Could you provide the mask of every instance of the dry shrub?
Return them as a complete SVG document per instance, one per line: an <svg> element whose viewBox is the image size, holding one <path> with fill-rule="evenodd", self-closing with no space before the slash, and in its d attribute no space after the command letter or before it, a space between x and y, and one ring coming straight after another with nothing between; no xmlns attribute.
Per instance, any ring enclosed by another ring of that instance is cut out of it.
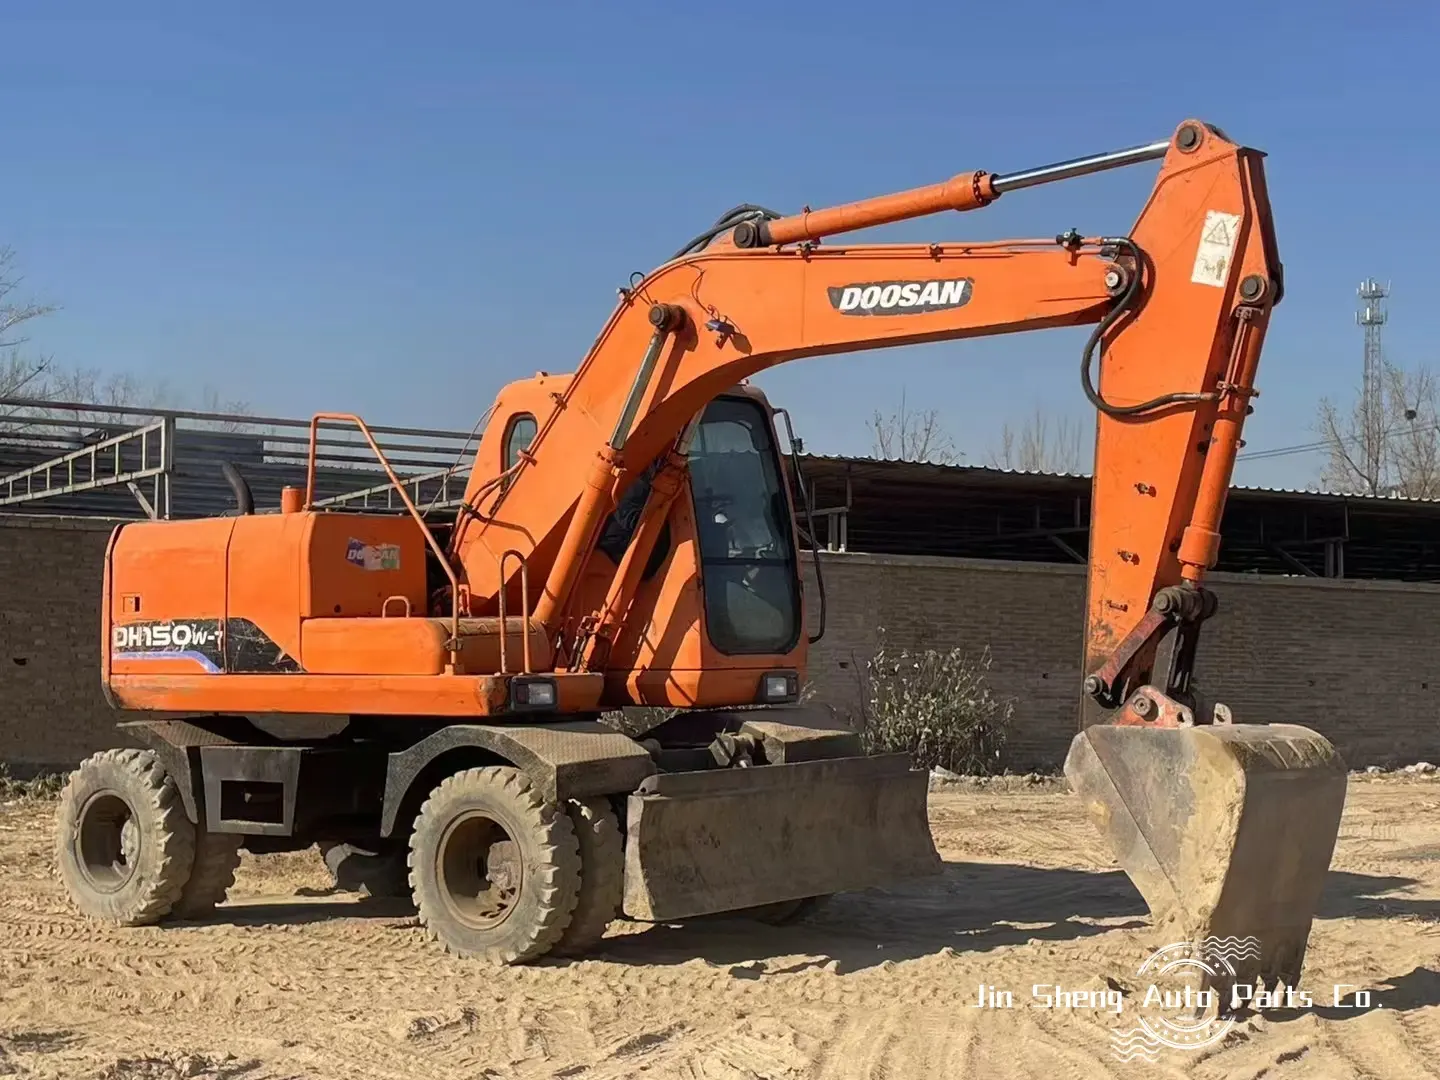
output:
<svg viewBox="0 0 1440 1080"><path fill-rule="evenodd" d="M0 800L38 800L58 797L67 779L66 775L55 773L43 773L26 780L20 780L13 777L5 763L0 762Z"/></svg>
<svg viewBox="0 0 1440 1080"><path fill-rule="evenodd" d="M925 769L940 767L962 775L987 775L1001 771L1003 746L1014 711L1013 701L998 697L987 683L991 657L987 647L975 660L962 649L893 649L885 645L882 630L880 647L865 665L862 732L867 752L907 752Z"/></svg>

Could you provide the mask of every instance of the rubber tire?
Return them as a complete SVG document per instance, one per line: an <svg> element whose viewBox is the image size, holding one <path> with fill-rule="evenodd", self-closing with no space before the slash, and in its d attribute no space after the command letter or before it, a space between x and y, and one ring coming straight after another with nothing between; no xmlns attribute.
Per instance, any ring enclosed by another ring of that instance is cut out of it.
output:
<svg viewBox="0 0 1440 1080"><path fill-rule="evenodd" d="M185 813L177 786L150 750L114 749L95 753L71 773L61 793L57 813L55 848L58 871L73 904L87 918L123 926L154 925L172 911L191 875L196 849L195 827ZM104 794L118 796L126 805L138 828L139 850L133 872L117 889L105 890L92 883L80 869L79 830L81 813L90 798Z"/></svg>
<svg viewBox="0 0 1440 1080"><path fill-rule="evenodd" d="M327 843L320 845L323 858L331 874L334 887L340 891L357 892L363 887L371 898L409 898L411 894L405 849L382 852L367 850L348 843Z"/></svg>
<svg viewBox="0 0 1440 1080"><path fill-rule="evenodd" d="M570 816L542 797L522 771L504 765L465 770L440 782L423 803L409 839L409 879L420 922L429 936L455 955L501 965L523 964L551 952L570 924L581 891L581 865L578 843ZM523 868L519 895L510 915L496 927L480 930L465 925L450 909L437 870L446 829L459 814L478 809L501 824L516 844Z"/></svg>
<svg viewBox="0 0 1440 1080"><path fill-rule="evenodd" d="M191 874L171 912L173 917L189 920L205 918L213 913L215 907L225 901L229 889L233 886L241 858L240 848L243 838L240 834L215 833L197 829L194 860Z"/></svg>
<svg viewBox="0 0 1440 1080"><path fill-rule="evenodd" d="M619 917L624 891L624 841L617 815L606 798L588 800L570 800L566 807L577 837L581 869L581 884L578 900L571 922L552 952L558 955L576 956L591 950L601 941L610 924Z"/></svg>

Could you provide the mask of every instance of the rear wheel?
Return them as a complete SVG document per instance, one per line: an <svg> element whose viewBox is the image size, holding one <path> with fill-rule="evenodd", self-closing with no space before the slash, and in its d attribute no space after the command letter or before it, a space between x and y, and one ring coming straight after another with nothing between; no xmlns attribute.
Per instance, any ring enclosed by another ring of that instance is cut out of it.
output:
<svg viewBox="0 0 1440 1080"><path fill-rule="evenodd" d="M558 954L577 955L590 950L601 941L610 923L618 917L623 899L624 843L617 816L605 798L584 801L572 800L566 806L577 838L581 870L580 892L572 919L554 950Z"/></svg>
<svg viewBox="0 0 1440 1080"><path fill-rule="evenodd" d="M183 810L178 788L150 750L122 749L96 753L72 773L62 791L57 816L56 857L61 878L73 903L84 916L126 926L153 925L173 910L191 876L196 850L196 829Z"/></svg>
<svg viewBox="0 0 1440 1080"><path fill-rule="evenodd" d="M442 781L422 805L409 841L410 883L422 925L452 953L500 964L516 964L537 958L557 946L571 922L581 892L581 860L571 816L540 796L524 773L507 766L465 770Z"/></svg>
<svg viewBox="0 0 1440 1080"><path fill-rule="evenodd" d="M183 919L199 919L210 915L215 907L224 901L235 880L235 874L241 859L240 849L242 840L240 835L197 830L192 871L171 911L175 917Z"/></svg>

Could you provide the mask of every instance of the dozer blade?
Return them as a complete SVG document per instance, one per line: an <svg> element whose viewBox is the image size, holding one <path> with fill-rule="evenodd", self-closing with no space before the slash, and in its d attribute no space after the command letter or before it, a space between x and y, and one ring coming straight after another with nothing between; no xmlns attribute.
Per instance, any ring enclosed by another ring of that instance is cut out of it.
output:
<svg viewBox="0 0 1440 1080"><path fill-rule="evenodd" d="M1096 725L1074 737L1065 765L1065 774L1150 908L1156 929L1170 942L1200 946L1229 961L1234 972L1220 972L1219 982L1297 985L1312 924L1335 845L1347 789L1346 765L1330 743L1316 732L1294 725L1223 725L1174 728Z"/></svg>
<svg viewBox="0 0 1440 1080"><path fill-rule="evenodd" d="M939 872L942 863L930 833L927 816L928 773L913 767L910 755L894 754L656 775L648 778L628 800L624 912L638 920L667 921L840 892L860 890Z"/></svg>

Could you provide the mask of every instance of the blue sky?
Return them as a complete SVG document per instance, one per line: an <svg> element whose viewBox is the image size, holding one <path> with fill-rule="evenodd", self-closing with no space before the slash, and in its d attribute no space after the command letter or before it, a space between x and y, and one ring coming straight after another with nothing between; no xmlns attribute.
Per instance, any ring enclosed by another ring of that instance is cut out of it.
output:
<svg viewBox="0 0 1440 1080"><path fill-rule="evenodd" d="M1350 393L1361 367L1353 290L1367 274L1394 281L1386 351L1400 364L1440 363L1440 273L1436 259L1440 6L1288 2L1221 11L1192 5L1036 3L997 5L830 3L423 4L166 5L5 4L5 168L0 171L0 241L17 248L31 292L64 308L33 327L33 343L68 364L136 374L193 395L208 385L265 413L300 416L321 408L353 409L378 422L469 427L504 381L539 370L570 370L591 344L629 273L654 266L733 203L754 200L787 212L930 182L978 168L1002 172L1169 136L1180 119L1196 115L1265 151L1288 291L1272 326L1248 437L1252 450L1308 442L1318 397ZM797 362L760 379L816 452L868 453L870 413L908 402L938 409L968 460L982 462L1002 426L1037 407L1091 423L1078 384L1079 332L1059 332ZM867 240L948 239L1114 232L1131 225L1154 176L1151 165L1010 195L984 211L877 229ZM1302 455L1240 466L1240 483L1304 484L1321 462Z"/></svg>

